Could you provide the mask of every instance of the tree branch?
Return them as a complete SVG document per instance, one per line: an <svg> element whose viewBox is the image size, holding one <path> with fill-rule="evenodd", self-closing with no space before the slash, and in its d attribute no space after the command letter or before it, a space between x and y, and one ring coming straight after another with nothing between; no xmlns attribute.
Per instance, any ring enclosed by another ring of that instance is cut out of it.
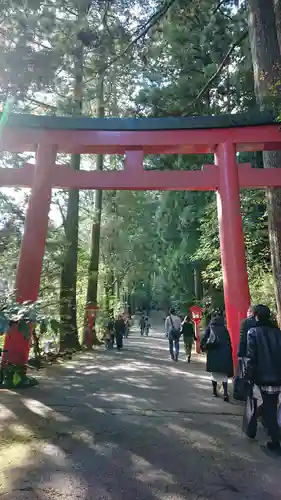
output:
<svg viewBox="0 0 281 500"><path fill-rule="evenodd" d="M123 281L128 271L133 267L135 263L133 262L134 263L129 263L125 269L123 269L123 272L118 274L118 278L117 276L116 279L115 279L110 283L110 287L113 287L117 282L119 280Z"/></svg>
<svg viewBox="0 0 281 500"><path fill-rule="evenodd" d="M220 9L223 4L224 4L226 0L223 0L219 1L219 2L215 9L212 13L212 16L216 14Z"/></svg>
<svg viewBox="0 0 281 500"><path fill-rule="evenodd" d="M32 103L37 104L35 105L39 106L56 111L57 109L57 107L43 102L41 102L33 98L31 98L27 96L25 96L25 99Z"/></svg>
<svg viewBox="0 0 281 500"><path fill-rule="evenodd" d="M106 66L104 72L111 66L120 58L124 56L128 51L135 43L146 35L150 30L153 27L160 21L172 6L177 0L168 0L157 12L152 15L150 19L144 25L138 35L134 37L124 50L111 60Z"/></svg>
<svg viewBox="0 0 281 500"><path fill-rule="evenodd" d="M172 6L177 0L168 0L165 4L148 19L141 28L139 28L135 31L135 35L125 48L118 54L110 60L103 70L104 73L116 62L126 54L130 49L134 45L150 31L150 29L154 27L164 16L169 10ZM92 76L91 79L85 81L85 85L86 84L93 80Z"/></svg>
<svg viewBox="0 0 281 500"><path fill-rule="evenodd" d="M247 37L248 33L248 28L247 30L243 32L241 36L232 45L226 54L219 66L217 70L211 77L201 90L194 100L191 104L191 106L194 106L197 102L205 93L213 82L219 75L226 64L229 58L237 46L239 46L246 37Z"/></svg>
<svg viewBox="0 0 281 500"><path fill-rule="evenodd" d="M60 200L57 200L53 202L57 205L58 209L59 207L60 214L62 218L63 227L65 232L66 232L66 217L63 211L63 209L59 201Z"/></svg>

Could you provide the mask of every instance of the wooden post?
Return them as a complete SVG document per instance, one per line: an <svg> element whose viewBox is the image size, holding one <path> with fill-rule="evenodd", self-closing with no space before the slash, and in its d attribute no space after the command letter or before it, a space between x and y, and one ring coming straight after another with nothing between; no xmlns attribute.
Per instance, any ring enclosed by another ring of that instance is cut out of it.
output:
<svg viewBox="0 0 281 500"><path fill-rule="evenodd" d="M25 222L25 226L16 277L16 297L19 302L29 301L33 302L37 300L40 284L40 280L48 228L48 219L51 201L52 191L52 175L55 167L56 155L56 147L48 145L39 145L37 149L35 171L28 206Z"/></svg>
<svg viewBox="0 0 281 500"><path fill-rule="evenodd" d="M229 142L218 145L216 153L216 160L219 170L220 182L217 196L218 216L222 266L224 286L224 293L227 323L231 338L234 362L235 364L239 345L240 322L246 315L250 302L250 298L245 253L245 249L243 227L240 206L240 196L238 170L235 145Z"/></svg>
<svg viewBox="0 0 281 500"><path fill-rule="evenodd" d="M37 300L40 284L40 280L48 228L48 216L50 207L52 191L52 175L55 164L56 156L56 147L39 145L37 149L35 171L28 206L25 223L25 228L21 247L16 279L16 298L18 302L22 302L29 301L33 302ZM4 348L7 352L2 359L2 363L11 363L19 365L24 365L28 362L30 340L24 337L18 328L17 324L13 324L8 331L5 337L5 343Z"/></svg>

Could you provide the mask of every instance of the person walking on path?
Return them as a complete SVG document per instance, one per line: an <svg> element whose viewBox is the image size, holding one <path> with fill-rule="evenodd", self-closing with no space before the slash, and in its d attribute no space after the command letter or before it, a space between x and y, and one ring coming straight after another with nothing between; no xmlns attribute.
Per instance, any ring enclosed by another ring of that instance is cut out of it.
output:
<svg viewBox="0 0 281 500"><path fill-rule="evenodd" d="M201 341L201 348L203 352L206 352L207 356L206 371L211 373L212 379L213 394L216 398L218 395L217 388L218 382L222 382L224 394L224 401L229 402L228 387L228 378L233 377L233 363L231 343L229 333L226 327L223 313L220 309L213 310L211 321L206 330Z"/></svg>
<svg viewBox="0 0 281 500"><path fill-rule="evenodd" d="M240 342L238 352L238 358L245 358L247 354L247 337L248 331L252 328L256 326L256 322L254 314L254 306L251 305L248 309L247 314L247 318L246 318L241 321L240 330Z"/></svg>
<svg viewBox="0 0 281 500"><path fill-rule="evenodd" d="M165 321L165 333L168 338L169 342L169 347L171 359L178 362L179 352L179 341L181 334L181 321L180 317L176 315L174 308L170 308L170 312Z"/></svg>
<svg viewBox="0 0 281 500"><path fill-rule="evenodd" d="M281 330L271 321L271 314L269 308L264 305L256 305L254 310L256 325L248 331L247 351L245 361L245 378L260 388L263 402L263 418L270 440L266 445L267 449L281 455L280 436L277 417L277 407L279 396L281 392Z"/></svg>
<svg viewBox="0 0 281 500"><path fill-rule="evenodd" d="M125 322L125 332L124 337L127 338L128 338L130 331L130 321L128 317L124 320Z"/></svg>
<svg viewBox="0 0 281 500"><path fill-rule="evenodd" d="M255 320L254 306L250 305L247 312L247 317L241 321L240 330L240 342L238 350L238 359L240 360L240 364L238 366L238 373L241 369L241 375L244 379L244 370L247 353L247 339L249 330L257 325L256 318ZM262 397L259 388L255 385L253 389L253 393L256 400L257 399L258 412L258 416L261 417L262 424L264 425L262 414Z"/></svg>
<svg viewBox="0 0 281 500"><path fill-rule="evenodd" d="M125 322L122 315L120 314L115 322L115 329L114 327L115 332L116 346L118 351L120 351L123 347L123 338L125 334L126 327Z"/></svg>
<svg viewBox="0 0 281 500"><path fill-rule="evenodd" d="M183 338L186 356L186 360L187 360L189 364L191 360L191 355L192 351L193 341L196 340L194 326L190 317L186 315L181 325L181 331L183 335Z"/></svg>
<svg viewBox="0 0 281 500"><path fill-rule="evenodd" d="M109 343L108 347L113 348L114 344L114 330L115 326L113 312L110 316L107 326L107 331L109 335Z"/></svg>
<svg viewBox="0 0 281 500"><path fill-rule="evenodd" d="M142 313L139 323L140 329L140 333L142 337L145 329L145 317L143 313Z"/></svg>

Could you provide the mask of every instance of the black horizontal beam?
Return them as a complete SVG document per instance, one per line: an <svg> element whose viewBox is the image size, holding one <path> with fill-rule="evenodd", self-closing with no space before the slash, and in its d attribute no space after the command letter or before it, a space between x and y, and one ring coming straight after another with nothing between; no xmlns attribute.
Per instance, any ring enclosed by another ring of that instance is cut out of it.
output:
<svg viewBox="0 0 281 500"><path fill-rule="evenodd" d="M260 112L256 112L237 114L225 114L214 116L165 117L157 118L98 118L82 117L49 116L21 114L11 114L8 119L6 126L10 128L24 128L54 130L79 130L124 131L165 130L182 130L203 129L226 128L251 126L270 125L276 122L275 116L270 112Z"/></svg>

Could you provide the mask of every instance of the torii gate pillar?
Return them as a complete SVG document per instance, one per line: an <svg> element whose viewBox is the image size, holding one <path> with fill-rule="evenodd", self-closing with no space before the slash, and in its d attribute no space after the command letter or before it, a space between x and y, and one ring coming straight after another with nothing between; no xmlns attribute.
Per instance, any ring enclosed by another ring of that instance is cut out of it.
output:
<svg viewBox="0 0 281 500"><path fill-rule="evenodd" d="M245 252L245 247L242 220L240 208L240 193L238 171L238 166L236 156L236 148L234 144L226 142L217 146L216 155L216 163L219 169L219 189L217 193L217 203L222 267L223 273L225 306L227 323L231 338L233 351L233 357L235 362L238 350L240 333L240 322L246 315L250 302L250 297Z"/></svg>
<svg viewBox="0 0 281 500"><path fill-rule="evenodd" d="M23 302L28 301L33 302L37 300L40 284L40 279L42 268L48 228L48 219L52 194L52 175L55 164L56 156L56 146L46 146L40 144L37 149L35 170L29 200L25 222L25 228L21 247L16 279L16 298L18 302ZM5 337L5 343L4 348L7 352L2 356L2 363L7 362L17 365L25 365L28 360L30 341L24 337L15 325L10 328Z"/></svg>

